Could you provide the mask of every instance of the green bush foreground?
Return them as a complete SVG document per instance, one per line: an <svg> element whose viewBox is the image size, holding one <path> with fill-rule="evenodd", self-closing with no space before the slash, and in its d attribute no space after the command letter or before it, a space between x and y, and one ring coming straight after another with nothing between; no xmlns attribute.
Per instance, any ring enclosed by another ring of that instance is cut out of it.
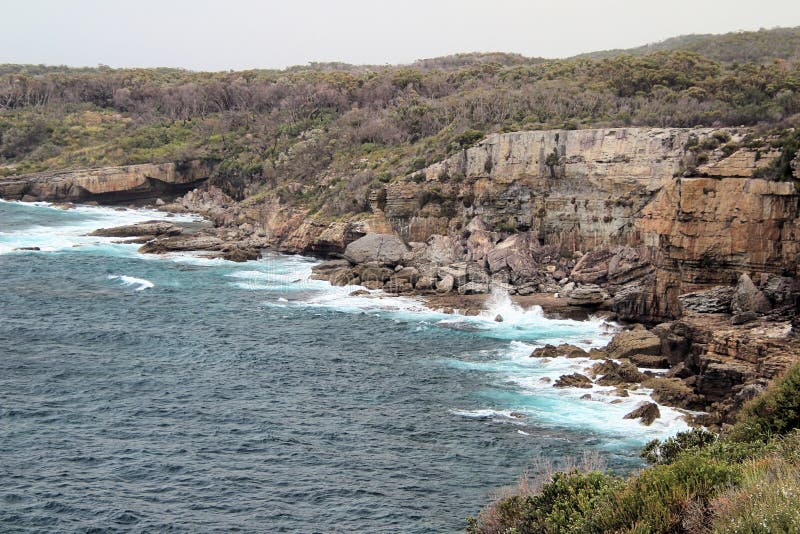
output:
<svg viewBox="0 0 800 534"><path fill-rule="evenodd" d="M719 436L700 429L684 432L664 441L654 440L643 449L642 457L652 465L626 478L597 470L574 470L553 473L538 487L531 488L526 480L514 494L500 499L486 507L478 516L467 518L469 533L582 533L605 532L644 533L707 533L736 532L749 533L800 532L800 364L791 369L761 396L744 407L736 425Z"/></svg>

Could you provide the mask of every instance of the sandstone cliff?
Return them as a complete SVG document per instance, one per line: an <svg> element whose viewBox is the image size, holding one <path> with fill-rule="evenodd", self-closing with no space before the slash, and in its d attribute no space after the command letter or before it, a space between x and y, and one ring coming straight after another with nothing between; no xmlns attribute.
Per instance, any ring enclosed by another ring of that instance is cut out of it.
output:
<svg viewBox="0 0 800 534"><path fill-rule="evenodd" d="M158 196L173 197L186 192L198 186L210 176L212 167L204 161L192 161L180 165L173 163L135 165L64 171L15 176L0 179L0 197L8 199L32 201L80 202L93 201L109 203L137 200L155 200Z"/></svg>

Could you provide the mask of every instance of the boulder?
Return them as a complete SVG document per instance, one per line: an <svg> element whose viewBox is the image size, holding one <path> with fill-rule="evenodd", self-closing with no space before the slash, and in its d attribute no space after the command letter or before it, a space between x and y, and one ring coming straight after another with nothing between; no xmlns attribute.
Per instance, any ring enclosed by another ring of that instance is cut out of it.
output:
<svg viewBox="0 0 800 534"><path fill-rule="evenodd" d="M738 280L736 288L731 301L731 311L735 319L737 315L746 315L748 318L757 315L765 313L770 310L771 306L769 301L765 295L757 288L751 279L747 274L742 274Z"/></svg>
<svg viewBox="0 0 800 534"><path fill-rule="evenodd" d="M445 275L444 277L435 284L436 291L440 293L447 293L452 291L454 287L455 282L453 276L449 275Z"/></svg>
<svg viewBox="0 0 800 534"><path fill-rule="evenodd" d="M437 272L439 278L443 280L449 276L452 278L454 286L457 287L465 284L468 280L468 275L466 265L460 264L454 264L452 265L440 267Z"/></svg>
<svg viewBox="0 0 800 534"><path fill-rule="evenodd" d="M436 285L436 279L428 276L424 276L419 278L419 279L415 285L415 289L422 291L434 289Z"/></svg>
<svg viewBox="0 0 800 534"><path fill-rule="evenodd" d="M642 381L645 377L632 362L617 363L611 360L607 360L593 365L592 372L596 375L602 375L598 383L605 386L611 385L615 386L623 384L638 383Z"/></svg>
<svg viewBox="0 0 800 534"><path fill-rule="evenodd" d="M620 332L615 335L606 347L606 351L611 359L629 358L635 354L659 355L661 351L661 342L660 338L651 332L643 330L633 330Z"/></svg>
<svg viewBox="0 0 800 534"><path fill-rule="evenodd" d="M393 277L385 283L383 289L388 293L393 293L397 294L402 293L408 293L413 291L414 287L409 281Z"/></svg>
<svg viewBox="0 0 800 534"><path fill-rule="evenodd" d="M660 418L660 412L656 403L651 402L647 402L642 404L628 414L624 416L624 419L640 419L641 423L647 426L651 425L656 419Z"/></svg>
<svg viewBox="0 0 800 534"><path fill-rule="evenodd" d="M409 283L412 285L416 284L420 277L420 273L416 268L412 267L403 267L395 272L393 276L394 279L404 281Z"/></svg>
<svg viewBox="0 0 800 534"><path fill-rule="evenodd" d="M323 262L312 267L312 271L311 278L318 280L329 280L332 273L337 270L350 267L350 261L339 259L337 260L331 260Z"/></svg>
<svg viewBox="0 0 800 534"><path fill-rule="evenodd" d="M336 286L359 285L360 280L351 268L341 268L332 272L329 279L330 285Z"/></svg>
<svg viewBox="0 0 800 534"><path fill-rule="evenodd" d="M588 284L597 284L607 282L609 262L614 255L613 251L607 248L603 247L594 250L582 256L574 266L570 275L570 279L579 283Z"/></svg>
<svg viewBox="0 0 800 534"><path fill-rule="evenodd" d="M365 265L357 266L356 271L363 282L371 281L383 283L390 279L393 274L393 270L378 265L369 264Z"/></svg>
<svg viewBox="0 0 800 534"><path fill-rule="evenodd" d="M554 383L553 387L562 388L569 387L588 388L592 388L592 381L585 375L577 373L567 375L563 375Z"/></svg>
<svg viewBox="0 0 800 534"><path fill-rule="evenodd" d="M436 234L431 236L427 242L427 246L425 250L425 258L427 262L436 265L447 265L462 261L464 257L463 247L451 237Z"/></svg>
<svg viewBox="0 0 800 534"><path fill-rule="evenodd" d="M556 346L548 344L543 347L535 349L530 355L530 357L549 358L559 357L561 356L571 358L587 357L588 354L582 349L576 346L569 344L563 344Z"/></svg>
<svg viewBox="0 0 800 534"><path fill-rule="evenodd" d="M369 233L364 236L348 244L344 253L344 257L354 264L371 263L383 265L393 266L399 263L408 249L404 242L397 236L393 234L387 234Z"/></svg>
<svg viewBox="0 0 800 534"><path fill-rule="evenodd" d="M610 297L604 289L596 285L591 284L578 287L572 290L567 296L567 304L574 306L597 306L601 304Z"/></svg>

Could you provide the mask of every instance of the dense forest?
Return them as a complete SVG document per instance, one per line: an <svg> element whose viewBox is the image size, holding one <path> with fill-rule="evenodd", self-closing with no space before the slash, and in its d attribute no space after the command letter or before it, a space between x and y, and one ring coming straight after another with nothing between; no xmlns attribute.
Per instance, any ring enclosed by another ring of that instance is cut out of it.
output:
<svg viewBox="0 0 800 534"><path fill-rule="evenodd" d="M800 121L800 28L672 39L646 50L612 53L608 57L547 60L500 53L460 55L424 60L406 66L354 66L336 63L314 64L286 69L231 72L194 72L177 69L72 68L24 65L0 65L0 176L47 170L206 158L217 162L215 181L237 198L267 192L298 200L323 217L362 210L369 184L388 181L439 160L492 132L540 129L633 126L681 127L746 125L769 129L790 127Z"/></svg>

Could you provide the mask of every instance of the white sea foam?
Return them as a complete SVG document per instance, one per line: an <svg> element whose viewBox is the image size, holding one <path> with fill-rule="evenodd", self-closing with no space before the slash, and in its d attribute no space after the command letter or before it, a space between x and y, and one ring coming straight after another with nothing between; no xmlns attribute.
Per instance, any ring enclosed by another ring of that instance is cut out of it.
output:
<svg viewBox="0 0 800 534"><path fill-rule="evenodd" d="M37 248L43 252L53 252L79 248L90 250L102 249L112 253L135 254L138 245L113 243L119 239L86 235L97 229L133 224L149 220L170 220L176 222L186 222L202 220L195 215L180 215L167 219L165 213L150 209L128 209L122 210L106 207L77 205L67 210L43 202L27 203L2 201L7 204L11 204L30 209L40 210L42 217L29 217L31 224L17 228L10 232L0 230L0 254L12 253L21 248Z"/></svg>
<svg viewBox="0 0 800 534"><path fill-rule="evenodd" d="M125 275L108 275L108 280L118 280L125 286L135 286L133 290L140 291L154 287L154 284L148 280Z"/></svg>

